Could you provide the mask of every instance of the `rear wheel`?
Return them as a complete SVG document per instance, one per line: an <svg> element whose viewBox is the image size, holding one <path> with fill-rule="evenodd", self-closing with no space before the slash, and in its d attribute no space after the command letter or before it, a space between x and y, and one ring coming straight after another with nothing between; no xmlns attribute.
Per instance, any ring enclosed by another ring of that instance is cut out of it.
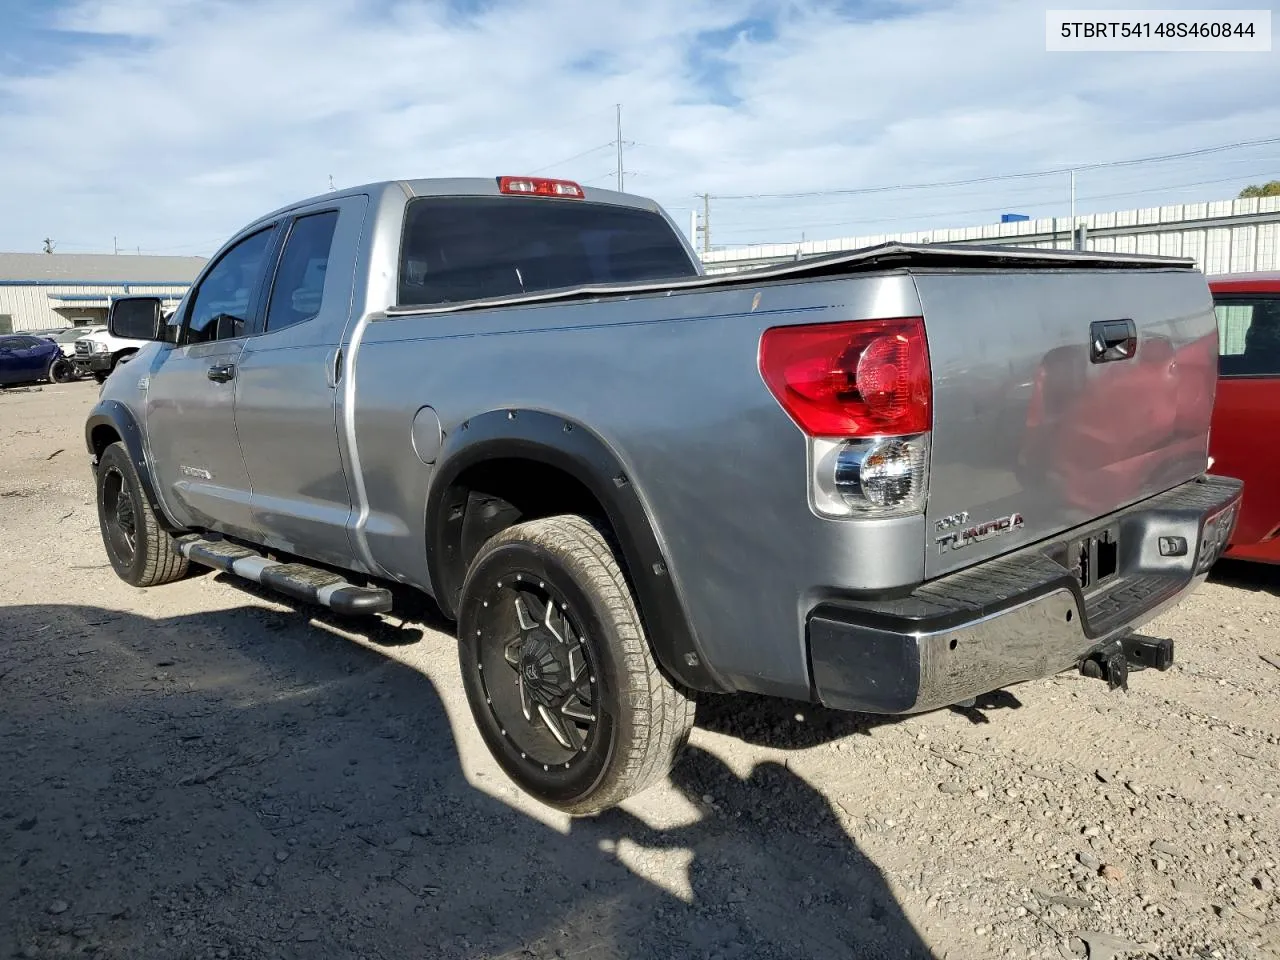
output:
<svg viewBox="0 0 1280 960"><path fill-rule="evenodd" d="M98 512L103 543L113 568L119 577L133 586L148 587L176 581L186 575L189 561L174 549L173 538L162 529L144 493L134 465L123 443L117 441L106 448L101 457L96 472Z"/></svg>
<svg viewBox="0 0 1280 960"><path fill-rule="evenodd" d="M466 576L459 613L460 657L465 688L474 718L488 746L503 769L521 788L546 804L576 815L599 813L665 778L693 723L695 702L662 674L654 661L631 593L612 550L600 530L582 516L566 515L520 523L494 536L481 548Z"/></svg>

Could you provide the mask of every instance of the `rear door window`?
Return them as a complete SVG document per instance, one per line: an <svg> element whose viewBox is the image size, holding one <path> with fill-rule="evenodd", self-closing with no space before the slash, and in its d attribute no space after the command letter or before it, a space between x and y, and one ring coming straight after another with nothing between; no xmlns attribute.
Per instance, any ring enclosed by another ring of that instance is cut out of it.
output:
<svg viewBox="0 0 1280 960"><path fill-rule="evenodd" d="M648 210L572 200L547 200L522 197L430 197L411 200L407 209L401 257L398 302L402 305L431 305L613 282L640 282L696 276L697 271L685 248L665 217Z"/></svg>
<svg viewBox="0 0 1280 960"><path fill-rule="evenodd" d="M1280 295L1261 295L1255 296L1223 295L1214 300L1219 336L1219 375L1225 377L1245 377L1280 376Z"/></svg>
<svg viewBox="0 0 1280 960"><path fill-rule="evenodd" d="M339 212L334 210L300 217L292 225L277 271L267 311L265 326L267 332L276 331L312 319L321 309L326 272Z"/></svg>

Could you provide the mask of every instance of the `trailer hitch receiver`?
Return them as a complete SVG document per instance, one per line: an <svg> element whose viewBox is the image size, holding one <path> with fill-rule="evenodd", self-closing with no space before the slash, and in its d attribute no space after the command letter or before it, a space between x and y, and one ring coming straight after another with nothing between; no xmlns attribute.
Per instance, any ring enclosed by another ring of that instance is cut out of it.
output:
<svg viewBox="0 0 1280 960"><path fill-rule="evenodd" d="M1128 691L1128 676L1130 672L1149 668L1164 671L1172 666L1174 658L1174 645L1171 639L1150 637L1135 633L1131 633L1098 647L1081 661L1079 667L1084 676L1105 680L1111 690L1118 688Z"/></svg>

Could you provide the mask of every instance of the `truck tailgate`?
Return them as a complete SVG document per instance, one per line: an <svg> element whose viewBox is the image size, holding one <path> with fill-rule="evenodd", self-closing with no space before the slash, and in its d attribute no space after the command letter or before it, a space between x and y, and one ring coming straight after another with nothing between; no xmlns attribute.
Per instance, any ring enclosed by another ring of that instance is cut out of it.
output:
<svg viewBox="0 0 1280 960"><path fill-rule="evenodd" d="M1156 494L1204 472L1216 380L1217 334L1211 299L1204 276L1192 269L1014 269L917 272L915 278L925 318L934 386L934 418L927 518L926 575L931 578L1049 536ZM1119 347L1100 356L1094 352L1122 338L1132 328L1137 349Z"/></svg>

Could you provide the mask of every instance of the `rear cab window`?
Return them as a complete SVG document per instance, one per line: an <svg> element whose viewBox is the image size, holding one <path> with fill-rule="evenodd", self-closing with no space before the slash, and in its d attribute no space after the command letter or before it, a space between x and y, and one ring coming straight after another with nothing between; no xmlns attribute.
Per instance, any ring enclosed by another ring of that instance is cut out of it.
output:
<svg viewBox="0 0 1280 960"><path fill-rule="evenodd" d="M1219 375L1223 377L1269 377L1280 376L1280 294L1223 294L1215 298L1215 313L1217 318L1219 338Z"/></svg>
<svg viewBox="0 0 1280 960"><path fill-rule="evenodd" d="M678 235L662 215L637 208L583 201L500 196L496 197L421 197L408 202L401 254L398 301L401 306L425 306L615 282L641 282L697 276L697 270Z"/></svg>

